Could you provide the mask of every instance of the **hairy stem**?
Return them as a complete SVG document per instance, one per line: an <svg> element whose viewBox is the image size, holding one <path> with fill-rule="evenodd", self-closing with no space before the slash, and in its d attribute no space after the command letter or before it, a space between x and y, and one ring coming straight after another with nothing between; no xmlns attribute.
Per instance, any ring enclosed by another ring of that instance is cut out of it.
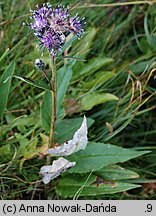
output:
<svg viewBox="0 0 156 216"><path fill-rule="evenodd" d="M54 142L54 134L55 130L56 116L56 92L57 94L56 89L56 68L55 61L54 57L51 57L52 67L52 74L51 83L50 87L51 85L52 97L52 108L51 123L50 129L49 142L49 148L51 148L53 146Z"/></svg>

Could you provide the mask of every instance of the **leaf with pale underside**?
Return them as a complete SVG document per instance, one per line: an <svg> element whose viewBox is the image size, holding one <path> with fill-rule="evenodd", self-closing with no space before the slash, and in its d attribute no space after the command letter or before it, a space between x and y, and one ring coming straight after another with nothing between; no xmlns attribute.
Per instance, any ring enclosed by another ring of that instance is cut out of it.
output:
<svg viewBox="0 0 156 216"><path fill-rule="evenodd" d="M47 152L53 156L67 156L72 154L82 149L85 149L86 146L88 141L87 134L87 123L86 118L84 115L84 119L81 126L75 133L73 137L74 138L70 140L66 142L65 142L61 145L54 148L48 149L48 151Z"/></svg>
<svg viewBox="0 0 156 216"><path fill-rule="evenodd" d="M40 171L40 175L44 176L43 177L42 182L43 180L44 184L47 184L52 180L57 177L62 173L66 171L68 169L74 166L75 166L76 162L71 162L66 159L65 159L62 157L61 157L58 159L53 161L53 164L51 165L41 167Z"/></svg>

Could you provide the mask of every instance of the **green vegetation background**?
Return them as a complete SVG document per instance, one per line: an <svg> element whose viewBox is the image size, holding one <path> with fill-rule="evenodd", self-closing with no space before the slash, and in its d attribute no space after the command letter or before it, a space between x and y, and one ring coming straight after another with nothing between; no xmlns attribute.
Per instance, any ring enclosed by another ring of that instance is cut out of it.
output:
<svg viewBox="0 0 156 216"><path fill-rule="evenodd" d="M86 35L80 40L76 40L68 50L67 52L71 56L79 57L87 61L82 61L78 60L74 66L72 78L64 101L64 105L66 113L66 118L76 118L85 115L95 121L89 129L89 140L92 141L110 143L117 146L137 150L149 150L149 153L125 163L122 165L127 169L135 172L139 174L139 178L127 180L126 183L138 183L141 187L131 190L113 194L98 194L94 197L85 195L82 199L156 199L156 171L156 144L155 146L156 134L155 112L156 104L156 78L155 74L156 60L156 3L153 1L145 1L141 4L136 0L131 4L127 4L131 1L120 1L102 0L68 1L64 0L58 2L70 6L71 13L79 13L81 17L85 16L87 21L86 28ZM36 4L44 3L43 1L23 0L9 0L0 2L0 66L1 82L5 81L4 72L8 65L14 60L16 65L13 77L14 62L10 65L11 69L8 72L12 78L8 83L7 91L0 86L0 116L2 120L0 126L0 195L1 199L62 199L63 197L55 190L57 180L51 183L49 191L43 185L36 182L41 178L38 176L39 168L44 164L45 159L38 155L36 151L35 141L41 132L44 132L40 119L40 106L43 99L43 90L45 87L45 80L42 73L36 70L34 66L34 60L42 55L35 48L37 40L27 27L22 26L23 21L28 20L30 8L34 9ZM50 71L48 58L46 54L42 58L46 63L47 71ZM62 62L70 61L65 59L58 61L57 68L62 67ZM8 99L3 97L3 94L8 95ZM97 188L99 183L101 179L97 179ZM52 4L56 5L56 1L51 1ZM30 80L35 84L30 86ZM29 141L33 139L33 146ZM105 170L109 175L109 168ZM120 175L126 175L124 172ZM20 170L20 165L23 166ZM24 80L20 79L21 76Z"/></svg>

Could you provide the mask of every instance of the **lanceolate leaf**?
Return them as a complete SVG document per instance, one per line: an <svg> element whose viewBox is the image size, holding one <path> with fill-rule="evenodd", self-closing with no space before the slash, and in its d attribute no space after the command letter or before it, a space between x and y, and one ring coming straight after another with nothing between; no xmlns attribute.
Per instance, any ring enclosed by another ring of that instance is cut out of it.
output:
<svg viewBox="0 0 156 216"><path fill-rule="evenodd" d="M81 39L82 40L79 40L75 41L74 45L72 49L72 53L70 54L75 55L75 53L79 53L80 57L85 59L90 50L90 48L93 42L93 40L95 37L97 32L96 28L92 27L94 28L89 28L87 32L85 34ZM76 64L77 68L79 67L79 63Z"/></svg>
<svg viewBox="0 0 156 216"><path fill-rule="evenodd" d="M65 114L64 110L62 106L63 100L65 96L72 74L73 73L72 68L75 63L75 61L73 62L71 64L71 62L60 69L57 73L57 108L56 106L57 112L57 120L61 119L63 118ZM41 107L41 116L42 124L46 131L49 132L50 128L52 112L52 92L47 90L44 95L43 101Z"/></svg>
<svg viewBox="0 0 156 216"><path fill-rule="evenodd" d="M107 166L111 164L120 163L124 162L131 159L142 155L146 153L148 153L148 151L136 151L124 148L109 144L97 143L91 142L90 144L89 142L85 150L86 151L80 151L68 157L70 159L68 160L74 161L78 164L68 172L73 173L82 173L99 170L102 168Z"/></svg>
<svg viewBox="0 0 156 216"><path fill-rule="evenodd" d="M59 193L59 195L65 197L65 198L69 197L73 197L77 198L81 196L94 196L102 194L112 194L120 192L125 191L139 187L141 186L137 185L118 181L116 182L107 182L107 183L104 181L99 182L97 181L96 183L96 177L95 175L91 175L89 179L88 175L83 176L78 175L74 176L69 175L71 176L66 176L61 178L56 188L57 193Z"/></svg>
<svg viewBox="0 0 156 216"><path fill-rule="evenodd" d="M3 116L3 114L6 107L7 102L10 89L11 82L12 78L15 68L15 62L11 62L2 75L0 79L0 120Z"/></svg>
<svg viewBox="0 0 156 216"><path fill-rule="evenodd" d="M32 80L25 77L15 76L14 77L18 79L19 79L28 84L36 87L41 89L48 90L50 89L48 85L49 84L47 84L41 80L42 81L32 81Z"/></svg>
<svg viewBox="0 0 156 216"><path fill-rule="evenodd" d="M82 104L81 110L89 110L93 108L95 106L99 104L101 104L109 101L118 100L118 99L115 95L108 93L100 93L102 94L95 92L91 93L90 93L83 97L82 100L81 104Z"/></svg>
<svg viewBox="0 0 156 216"><path fill-rule="evenodd" d="M58 69L57 76L57 114L58 116L61 115L60 111L61 111L63 100L65 96L67 89L73 73L73 67L75 63L75 61L71 60L73 61L69 61L69 63L63 67L59 70Z"/></svg>
<svg viewBox="0 0 156 216"><path fill-rule="evenodd" d="M89 90L94 90L98 88L104 83L108 80L112 78L112 77L116 75L115 74L113 71L99 71L101 72L97 72L93 78L87 82L83 83L83 85L85 89L87 88Z"/></svg>
<svg viewBox="0 0 156 216"><path fill-rule="evenodd" d="M41 114L42 126L43 126L45 130L49 132L50 128L51 121L52 111L52 92L50 91L45 91L43 101L41 107Z"/></svg>
<svg viewBox="0 0 156 216"><path fill-rule="evenodd" d="M96 174L106 180L117 180L132 179L139 178L139 176L136 172L129 170L117 165L111 165L106 167L105 167L100 170L96 172Z"/></svg>
<svg viewBox="0 0 156 216"><path fill-rule="evenodd" d="M103 67L112 63L113 61L113 59L111 58L99 58L95 57L97 58L92 59L86 63L81 64L81 67L77 67L76 70L75 72L74 70L74 79L77 79L83 76L84 77L89 75L90 76L96 71Z"/></svg>

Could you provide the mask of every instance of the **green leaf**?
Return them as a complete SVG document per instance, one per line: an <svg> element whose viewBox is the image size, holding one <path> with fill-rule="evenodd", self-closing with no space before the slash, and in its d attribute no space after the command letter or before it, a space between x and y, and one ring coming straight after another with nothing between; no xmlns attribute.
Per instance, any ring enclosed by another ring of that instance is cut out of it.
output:
<svg viewBox="0 0 156 216"><path fill-rule="evenodd" d="M144 28L146 37L149 45L151 49L156 50L155 46L156 42L156 38L155 34L149 32L148 25L148 13L146 13L144 20Z"/></svg>
<svg viewBox="0 0 156 216"><path fill-rule="evenodd" d="M19 154L19 155L24 156L26 154L28 154L27 147L28 145L29 147L30 141L28 139L21 134L19 133L15 133L16 140L19 144L18 150ZM36 148L36 145L33 145L33 148Z"/></svg>
<svg viewBox="0 0 156 216"><path fill-rule="evenodd" d="M118 100L118 99L115 95L108 93L100 93L102 94L95 92L88 94L82 98L81 105L82 105L81 110L89 110L93 108L95 106L109 101Z"/></svg>
<svg viewBox="0 0 156 216"><path fill-rule="evenodd" d="M27 133L28 131L27 127L28 128L39 127L41 126L41 124L39 120L39 116L37 111L36 113L27 115L22 115L18 117L15 116L11 113L7 113L5 116L5 120L6 118L7 125L5 129L5 132L8 132L15 129L15 128L23 134Z"/></svg>
<svg viewBox="0 0 156 216"><path fill-rule="evenodd" d="M139 184L137 183L142 184L146 183L144 184L148 183L146 184L151 183L156 183L156 179L146 179L141 178L137 179L131 179L126 181L126 182L131 183L136 183Z"/></svg>
<svg viewBox="0 0 156 216"><path fill-rule="evenodd" d="M11 62L2 75L0 81L0 119L2 119L4 111L6 107L7 102L9 94L12 77L15 69L15 62L13 62L15 61Z"/></svg>
<svg viewBox="0 0 156 216"><path fill-rule="evenodd" d="M24 139L20 141L20 146L19 151L21 155L22 156L23 156L21 160L20 161L20 170L22 169L23 165L23 163L27 160L31 159L35 157L40 153L44 152L44 146L38 147L37 149L37 145L38 141L37 137L35 137L31 140L26 142L24 142Z"/></svg>
<svg viewBox="0 0 156 216"><path fill-rule="evenodd" d="M55 141L59 143L63 143L66 140L70 140L73 136L75 132L79 129L82 123L83 119L84 118L73 118L71 119L65 119L60 122L57 125L56 123L56 128ZM94 122L94 120L90 118L87 118L87 123L88 129Z"/></svg>
<svg viewBox="0 0 156 216"><path fill-rule="evenodd" d="M57 110L57 115L60 116L58 115L62 116L61 115L60 111L62 107L62 103L64 98L70 81L73 73L73 66L75 65L75 61L69 61L69 63L64 66L59 70L58 69L57 76L57 108L56 106Z"/></svg>
<svg viewBox="0 0 156 216"><path fill-rule="evenodd" d="M64 45L61 50L58 54L57 57L58 55L58 57L62 55L65 50L76 40L77 40L77 36L75 35L67 41Z"/></svg>
<svg viewBox="0 0 156 216"><path fill-rule="evenodd" d="M82 57L80 58L85 58L88 53L89 53L90 49L91 46L94 38L95 38L96 32L96 28L89 28L85 34L81 39L81 40L75 42L73 48L71 55L75 55L75 53L77 53ZM78 62L77 66L79 64Z"/></svg>
<svg viewBox="0 0 156 216"><path fill-rule="evenodd" d="M48 85L48 83L47 85L44 81L43 83L43 80L37 81L32 81L32 80L25 77L15 76L14 77L18 79L19 79L28 84L36 87L41 89L48 90L50 89Z"/></svg>
<svg viewBox="0 0 156 216"><path fill-rule="evenodd" d="M106 182L101 182L100 184L96 183L96 176L92 175L89 179L87 175L83 176L78 175L74 176L69 175L71 176L66 176L61 178L56 188L57 193L61 196L66 197L64 198L70 197L79 198L77 197L84 196L93 196L107 194L114 194L120 192L125 191L139 187L141 186L133 184L121 182L120 181L116 182L110 182L104 183Z"/></svg>
<svg viewBox="0 0 156 216"><path fill-rule="evenodd" d="M4 160L8 159L12 156L13 150L12 148L11 150L11 145L10 144L6 144L0 147L0 160Z"/></svg>
<svg viewBox="0 0 156 216"><path fill-rule="evenodd" d="M108 80L112 78L115 74L114 72L110 71L101 71L96 73L94 78L91 80L87 82L83 83L84 88L88 88L89 89L93 88L94 90L98 88L104 83Z"/></svg>
<svg viewBox="0 0 156 216"><path fill-rule="evenodd" d="M142 155L149 152L150 151L136 151L128 149L109 144L97 143L91 142L90 144L89 142L85 150L82 150L68 157L69 161L74 161L76 162L76 166L70 169L68 172L73 173L82 173L99 170L102 168L107 166L111 164L121 163Z"/></svg>
<svg viewBox="0 0 156 216"><path fill-rule="evenodd" d="M84 76L88 76L88 75L90 76L95 72L104 66L111 64L113 61L113 59L111 58L105 58L97 57L92 59L86 63L81 63L81 67L77 67L76 71L75 69L74 72L74 79L77 79L83 76L84 78Z"/></svg>
<svg viewBox="0 0 156 216"><path fill-rule="evenodd" d="M133 64L130 64L128 67L128 69L132 71L135 75L138 75L142 73L142 71L146 71L144 70L148 67L147 66L152 64L154 60L152 59L148 60L144 59L142 60L137 62Z"/></svg>
<svg viewBox="0 0 156 216"><path fill-rule="evenodd" d="M52 109L52 92L50 91L45 91L42 104L41 105L41 119L43 128L48 132L49 132L51 123Z"/></svg>
<svg viewBox="0 0 156 216"><path fill-rule="evenodd" d="M136 172L129 170L117 165L110 165L106 167L105 167L100 170L96 172L96 176L97 175L106 180L119 180L130 179L139 178L139 176Z"/></svg>
<svg viewBox="0 0 156 216"><path fill-rule="evenodd" d="M7 48L0 58L0 62L6 57L9 51L9 48Z"/></svg>
<svg viewBox="0 0 156 216"><path fill-rule="evenodd" d="M73 70L72 71L73 66L75 63L75 61L71 62L70 60L70 62L61 68L57 73L57 104L56 108L57 112L57 120L58 120L62 119L65 115L64 109L62 106L63 100L65 96L70 80L72 76ZM44 97L43 100L41 107L41 116L42 124L46 131L49 132L50 128L52 112L52 92L50 91L45 91Z"/></svg>

